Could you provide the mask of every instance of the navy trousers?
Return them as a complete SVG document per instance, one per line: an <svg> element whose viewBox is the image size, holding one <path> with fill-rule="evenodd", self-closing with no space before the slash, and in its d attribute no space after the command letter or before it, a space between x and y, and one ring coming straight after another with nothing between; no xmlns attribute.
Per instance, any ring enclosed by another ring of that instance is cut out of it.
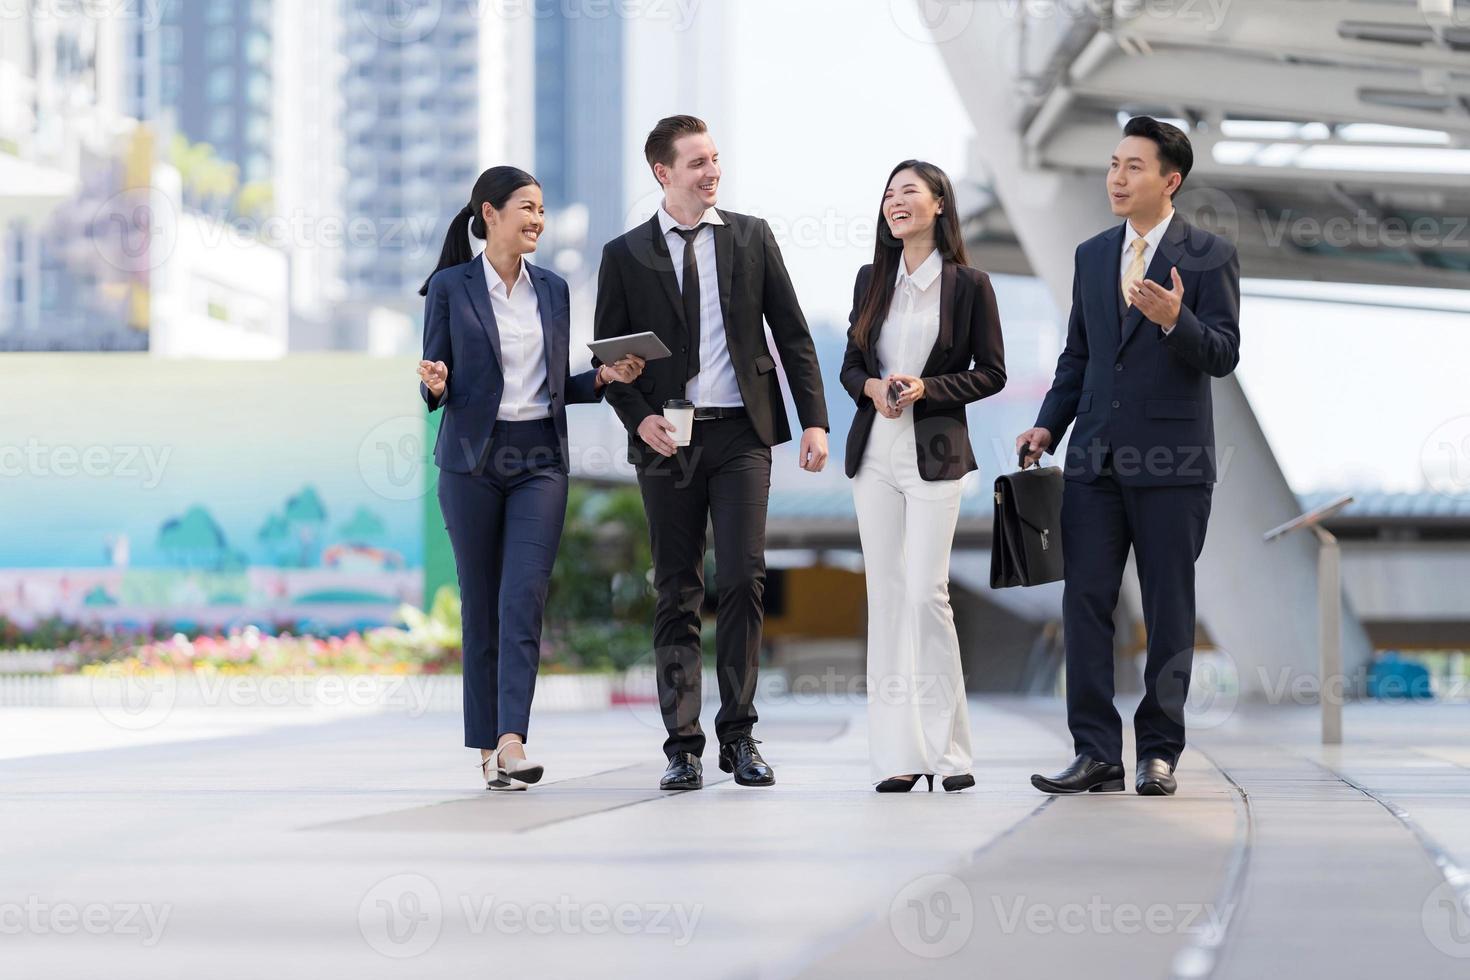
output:
<svg viewBox="0 0 1470 980"><path fill-rule="evenodd" d="M1146 487L1121 485L1107 465L1094 483L1066 480L1061 517L1065 561L1064 616L1068 721L1076 752L1105 763L1122 764L1121 718L1114 704L1113 615L1130 546L1136 555L1147 642L1144 676L1145 692L1134 716L1137 759L1161 758L1176 764L1185 742L1184 707L1188 692L1195 635L1195 563L1203 548L1212 498L1212 484Z"/></svg>
<svg viewBox="0 0 1470 980"><path fill-rule="evenodd" d="M526 739L539 659L544 608L552 569L564 526L568 488L554 423L551 419L495 423L491 448L482 473L439 472L438 496L455 557L462 602L465 746L494 749L503 734L515 733Z"/></svg>

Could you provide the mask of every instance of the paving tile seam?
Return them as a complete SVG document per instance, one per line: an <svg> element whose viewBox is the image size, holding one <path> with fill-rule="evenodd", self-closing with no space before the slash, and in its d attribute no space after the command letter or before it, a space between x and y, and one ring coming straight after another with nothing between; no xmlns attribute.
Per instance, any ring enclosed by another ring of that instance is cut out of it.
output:
<svg viewBox="0 0 1470 980"><path fill-rule="evenodd" d="M1177 980L1208 980L1216 974L1224 958L1232 924L1237 920L1244 904L1246 882L1255 841L1255 823L1250 794L1216 758L1196 745L1194 749L1223 777L1233 790L1237 819L1237 833L1216 907L1232 910L1218 933L1206 932L1197 934L1192 943L1176 955L1173 962L1172 976Z"/></svg>
<svg viewBox="0 0 1470 980"><path fill-rule="evenodd" d="M1437 871L1453 891L1461 908L1470 908L1470 872L1455 861L1452 856L1415 821L1406 810L1343 773L1316 759L1308 759L1313 763L1380 806L1400 823L1414 838Z"/></svg>

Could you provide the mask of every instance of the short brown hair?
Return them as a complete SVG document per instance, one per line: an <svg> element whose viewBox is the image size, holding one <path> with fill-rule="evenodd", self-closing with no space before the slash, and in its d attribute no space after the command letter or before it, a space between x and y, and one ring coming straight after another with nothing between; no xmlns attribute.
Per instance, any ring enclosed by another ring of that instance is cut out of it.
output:
<svg viewBox="0 0 1470 980"><path fill-rule="evenodd" d="M667 167L672 167L676 158L675 142L681 137L688 135L707 133L707 127L704 121L691 115L676 115L660 119L650 133L645 144L645 156L651 171L656 163L661 163Z"/></svg>

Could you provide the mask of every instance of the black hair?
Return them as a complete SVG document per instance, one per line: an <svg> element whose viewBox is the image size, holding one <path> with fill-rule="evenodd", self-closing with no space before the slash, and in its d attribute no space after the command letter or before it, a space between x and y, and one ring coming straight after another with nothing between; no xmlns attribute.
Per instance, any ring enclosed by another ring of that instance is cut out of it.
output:
<svg viewBox="0 0 1470 980"><path fill-rule="evenodd" d="M895 290L896 274L903 250L903 242L893 236L885 219L883 206L880 202L872 273L858 307L858 313L851 330L857 347L866 350L878 325L886 316ZM941 202L942 210L935 220L935 245L944 261L969 265L952 184L946 173L934 164L919 160L910 159L896 164L885 183L885 199L888 186L899 172L911 168Z"/></svg>
<svg viewBox="0 0 1470 980"><path fill-rule="evenodd" d="M526 171L510 166L496 166L484 171L475 182L469 203L450 220L438 264L419 290L419 295L427 296L429 280L442 269L467 262L475 257L468 240L467 232L482 240L486 238L487 232L483 215L483 205L487 202L498 210L504 207L511 195L521 188L530 185L540 186L536 178Z"/></svg>
<svg viewBox="0 0 1470 980"><path fill-rule="evenodd" d="M1129 119L1123 130L1124 136L1136 136L1149 139L1157 146L1163 175L1178 172L1181 176L1180 184L1171 196L1177 195L1192 168L1193 158L1192 146L1187 135L1176 126L1147 116L1137 116Z"/></svg>

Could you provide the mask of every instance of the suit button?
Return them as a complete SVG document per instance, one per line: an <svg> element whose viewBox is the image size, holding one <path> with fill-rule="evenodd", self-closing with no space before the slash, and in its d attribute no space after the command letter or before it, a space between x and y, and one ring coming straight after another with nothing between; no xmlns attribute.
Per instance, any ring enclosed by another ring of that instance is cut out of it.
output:
<svg viewBox="0 0 1470 980"><path fill-rule="evenodd" d="M1115 365L1115 371L1120 372L1123 370L1123 366L1120 362Z"/></svg>
<svg viewBox="0 0 1470 980"><path fill-rule="evenodd" d="M1116 409L1120 407L1120 401L1114 400L1111 404L1112 408Z"/></svg>
<svg viewBox="0 0 1470 980"><path fill-rule="evenodd" d="M680 351L682 353L687 353L687 347L685 346L681 346Z"/></svg>

